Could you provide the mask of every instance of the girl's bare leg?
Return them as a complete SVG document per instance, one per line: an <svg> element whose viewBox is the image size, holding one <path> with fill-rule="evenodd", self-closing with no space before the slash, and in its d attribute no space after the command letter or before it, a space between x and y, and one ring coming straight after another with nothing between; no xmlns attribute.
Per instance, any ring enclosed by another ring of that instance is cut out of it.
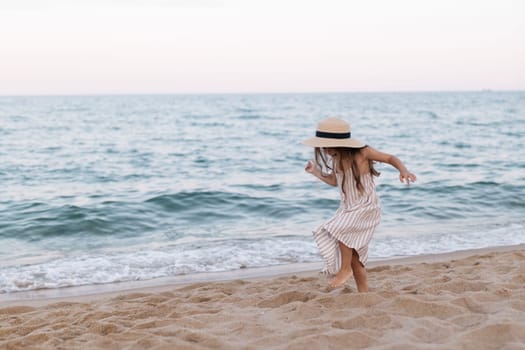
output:
<svg viewBox="0 0 525 350"><path fill-rule="evenodd" d="M351 266L358 291L361 292L368 292L367 276L365 267L360 263L357 252L356 252L352 248L353 252L351 263Z"/></svg>
<svg viewBox="0 0 525 350"><path fill-rule="evenodd" d="M338 242L341 253L341 266L339 271L334 278L330 283L331 288L337 288L343 286L346 281L352 276L353 249L348 247L342 243ZM357 255L357 253L354 254Z"/></svg>

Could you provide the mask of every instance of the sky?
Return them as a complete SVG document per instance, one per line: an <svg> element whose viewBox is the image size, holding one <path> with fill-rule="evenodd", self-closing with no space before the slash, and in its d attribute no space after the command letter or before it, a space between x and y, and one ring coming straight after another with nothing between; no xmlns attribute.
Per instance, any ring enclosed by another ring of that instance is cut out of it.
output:
<svg viewBox="0 0 525 350"><path fill-rule="evenodd" d="M301 0L243 0L0 0L0 95L107 94L150 93L219 93L330 92L508 90L525 90L525 1L519 0Z"/></svg>

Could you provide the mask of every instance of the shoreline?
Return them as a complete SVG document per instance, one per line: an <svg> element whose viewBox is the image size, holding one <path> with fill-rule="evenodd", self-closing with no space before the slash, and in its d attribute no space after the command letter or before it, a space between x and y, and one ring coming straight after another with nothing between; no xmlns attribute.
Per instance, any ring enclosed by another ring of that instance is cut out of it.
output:
<svg viewBox="0 0 525 350"><path fill-rule="evenodd" d="M68 287L51 289L43 289L0 294L0 308L14 305L41 306L56 302L80 301L87 302L110 298L122 294L137 292L145 293L162 292L196 284L208 283L229 282L240 280L246 280L253 281L277 278L294 275L299 276L317 276L317 272L322 268L322 262L315 263L298 263L265 267L251 268L230 271L201 273L173 276L141 281L131 281L92 285ZM465 258L474 255L496 252L505 252L525 249L525 243L516 245L489 247L456 251L450 252L374 260L370 260L366 270L369 270L386 265L393 266L426 263L435 263Z"/></svg>

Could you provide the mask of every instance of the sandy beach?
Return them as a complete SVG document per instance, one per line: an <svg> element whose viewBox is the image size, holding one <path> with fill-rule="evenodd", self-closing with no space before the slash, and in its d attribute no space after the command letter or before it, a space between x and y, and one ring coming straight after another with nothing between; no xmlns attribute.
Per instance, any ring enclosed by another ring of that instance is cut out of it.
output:
<svg viewBox="0 0 525 350"><path fill-rule="evenodd" d="M368 269L371 292L358 294L352 280L343 288L333 290L327 287L328 280L314 271L292 273L276 276L147 288L86 296L2 302L0 306L0 349L349 349L525 349L525 245L514 246L418 257L371 263Z"/></svg>

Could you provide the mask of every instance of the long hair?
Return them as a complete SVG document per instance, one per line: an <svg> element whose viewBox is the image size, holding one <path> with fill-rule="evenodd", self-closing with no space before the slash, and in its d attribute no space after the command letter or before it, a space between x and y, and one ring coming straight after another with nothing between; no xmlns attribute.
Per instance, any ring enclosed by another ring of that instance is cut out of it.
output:
<svg viewBox="0 0 525 350"><path fill-rule="evenodd" d="M336 148L340 155L338 163L336 165L337 169L342 170L342 190L345 194L346 173L343 160L349 160L351 165L352 174L354 178L357 189L361 194L364 189L361 180L361 173L355 158L361 151L368 146L361 148L352 148L338 147ZM314 151L316 163L320 165L323 172L334 172L334 164L327 157L323 149L316 147ZM381 174L374 167L374 162L369 159L369 171L372 176L378 176Z"/></svg>

